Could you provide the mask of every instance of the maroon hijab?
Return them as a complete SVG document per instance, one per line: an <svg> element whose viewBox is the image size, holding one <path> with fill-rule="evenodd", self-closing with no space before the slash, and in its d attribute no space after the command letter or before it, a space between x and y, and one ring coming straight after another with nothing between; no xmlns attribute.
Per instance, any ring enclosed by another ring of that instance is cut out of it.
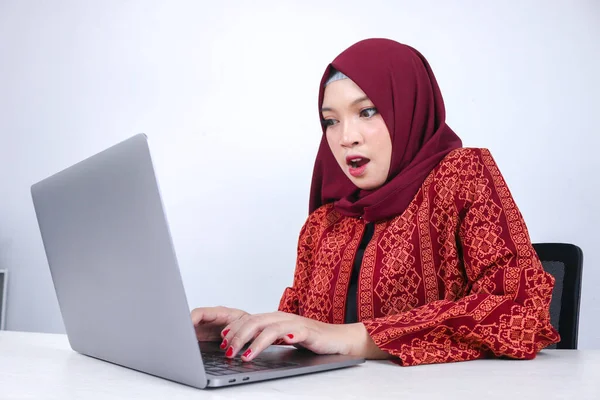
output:
<svg viewBox="0 0 600 400"><path fill-rule="evenodd" d="M357 188L344 173L336 161L328 145L324 129L313 172L309 211L312 212L324 204L334 202L334 207L344 215L363 218L369 222L387 219L403 213L432 169L451 151L462 146L461 140L445 122L445 109L441 93L433 73L426 59L416 50L406 45L387 39L367 39L354 44L339 55L326 69L321 81L318 104L320 117L325 85L332 67L346 75L362 89L378 109L390 132L392 143L391 165L387 181L379 188L368 191Z"/></svg>

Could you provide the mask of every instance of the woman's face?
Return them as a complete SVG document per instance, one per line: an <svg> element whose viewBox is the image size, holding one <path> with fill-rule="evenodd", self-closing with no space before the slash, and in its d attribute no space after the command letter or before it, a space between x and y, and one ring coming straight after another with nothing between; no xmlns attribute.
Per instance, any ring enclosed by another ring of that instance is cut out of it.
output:
<svg viewBox="0 0 600 400"><path fill-rule="evenodd" d="M326 128L326 137L330 148L339 165L351 181L359 188L365 190L375 189L384 184L387 179L390 167L392 148L391 138L385 122L366 94L351 79L341 79L331 83L325 88L322 109L323 124Z"/></svg>

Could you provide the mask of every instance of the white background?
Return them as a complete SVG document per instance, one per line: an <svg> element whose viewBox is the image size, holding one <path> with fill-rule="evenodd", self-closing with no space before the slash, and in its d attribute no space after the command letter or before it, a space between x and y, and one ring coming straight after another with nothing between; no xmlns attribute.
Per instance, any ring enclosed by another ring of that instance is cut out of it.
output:
<svg viewBox="0 0 600 400"><path fill-rule="evenodd" d="M64 332L28 189L32 183L139 132L148 133L191 307L222 304L243 308L251 312L275 310L284 287L292 283L297 235L307 215L309 183L320 132L317 110L318 83L326 64L345 48L364 37L388 37L411 45L423 52L432 65L445 97L449 124L462 138L465 145L491 149L527 222L533 242L553 241L577 243L585 252L580 348L597 348L600 337L599 275L599 181L600 3L596 1L347 1L165 1L0 0L0 267L10 271L6 328L13 330Z"/></svg>

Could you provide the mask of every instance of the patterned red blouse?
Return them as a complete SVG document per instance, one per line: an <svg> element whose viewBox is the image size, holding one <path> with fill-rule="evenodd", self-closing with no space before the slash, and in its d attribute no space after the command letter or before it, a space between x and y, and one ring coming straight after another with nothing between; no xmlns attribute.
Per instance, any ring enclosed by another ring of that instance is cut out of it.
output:
<svg viewBox="0 0 600 400"><path fill-rule="evenodd" d="M554 278L544 271L531 243L525 223L498 168L489 151L485 149L462 148L453 151L431 172L404 213L392 219L376 223L373 237L365 249L358 281L357 315L378 347L394 356L394 360L405 366L422 364L470 360L488 357L534 358L538 351L561 338L550 324L549 310ZM355 254L365 227L364 220L342 216L328 203L312 213L301 230L293 286L285 289L278 310L330 323L343 323L349 282Z"/></svg>

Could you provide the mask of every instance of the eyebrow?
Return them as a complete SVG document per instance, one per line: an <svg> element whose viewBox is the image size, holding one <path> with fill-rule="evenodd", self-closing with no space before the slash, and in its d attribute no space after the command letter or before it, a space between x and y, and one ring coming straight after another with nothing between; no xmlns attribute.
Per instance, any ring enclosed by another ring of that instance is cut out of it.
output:
<svg viewBox="0 0 600 400"><path fill-rule="evenodd" d="M363 96L351 102L351 105L355 105L367 100L369 100L368 96ZM329 111L333 111L333 109L329 107L324 107L320 110L323 112Z"/></svg>

